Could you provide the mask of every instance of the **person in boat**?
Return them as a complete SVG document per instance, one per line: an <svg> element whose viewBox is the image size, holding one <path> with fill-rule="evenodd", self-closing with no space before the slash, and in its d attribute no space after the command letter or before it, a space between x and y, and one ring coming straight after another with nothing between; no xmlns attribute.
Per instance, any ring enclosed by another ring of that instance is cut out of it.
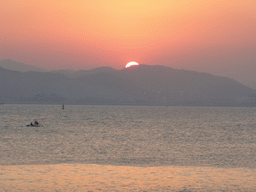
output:
<svg viewBox="0 0 256 192"><path fill-rule="evenodd" d="M36 125L40 125L39 124L36 120L34 124Z"/></svg>
<svg viewBox="0 0 256 192"><path fill-rule="evenodd" d="M31 121L30 126L34 126L32 122Z"/></svg>

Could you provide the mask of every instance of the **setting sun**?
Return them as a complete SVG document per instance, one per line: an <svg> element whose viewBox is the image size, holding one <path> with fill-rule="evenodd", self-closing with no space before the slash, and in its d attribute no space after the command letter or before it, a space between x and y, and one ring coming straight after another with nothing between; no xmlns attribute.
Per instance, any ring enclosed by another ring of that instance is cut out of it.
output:
<svg viewBox="0 0 256 192"><path fill-rule="evenodd" d="M137 62L132 61L132 62L127 63L125 67L126 68L128 68L132 66L139 65Z"/></svg>

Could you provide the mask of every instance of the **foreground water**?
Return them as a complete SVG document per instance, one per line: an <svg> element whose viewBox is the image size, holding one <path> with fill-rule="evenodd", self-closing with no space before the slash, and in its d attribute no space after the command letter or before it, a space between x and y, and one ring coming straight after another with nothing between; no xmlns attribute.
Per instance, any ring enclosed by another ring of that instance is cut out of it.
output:
<svg viewBox="0 0 256 192"><path fill-rule="evenodd" d="M200 107L149 107L115 106L65 106L65 110L61 110L61 106L41 105L0 105L0 188L9 191L54 191L58 190L65 191L84 191L88 190L97 191L176 191L256 191L256 108L222 108ZM36 118L43 127L25 127L29 123Z"/></svg>

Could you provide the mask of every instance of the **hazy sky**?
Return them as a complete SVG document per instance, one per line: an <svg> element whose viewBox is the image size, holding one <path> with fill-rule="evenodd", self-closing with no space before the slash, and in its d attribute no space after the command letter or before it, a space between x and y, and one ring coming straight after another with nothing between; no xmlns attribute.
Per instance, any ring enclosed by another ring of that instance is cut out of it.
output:
<svg viewBox="0 0 256 192"><path fill-rule="evenodd" d="M256 0L250 0L37 0L0 0L0 59L10 59L27 64L50 69L90 69L102 66L108 66L118 69L122 69L130 61L151 65L163 65L175 68L199 71L220 75L240 75L242 79L247 74L254 77L256 73Z"/></svg>

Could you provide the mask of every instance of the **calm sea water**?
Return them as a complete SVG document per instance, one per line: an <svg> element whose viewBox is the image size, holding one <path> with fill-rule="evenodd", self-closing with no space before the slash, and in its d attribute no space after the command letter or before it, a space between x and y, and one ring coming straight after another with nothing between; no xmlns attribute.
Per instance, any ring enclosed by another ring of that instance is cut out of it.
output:
<svg viewBox="0 0 256 192"><path fill-rule="evenodd" d="M256 191L256 108L176 107L130 106L85 106L67 105L63 111L59 105L0 105L0 187L8 191L22 190L27 191L31 190L46 191L56 190L67 191L82 191L86 190L99 191L170 191ZM26 127L33 120L38 120L42 127Z"/></svg>

